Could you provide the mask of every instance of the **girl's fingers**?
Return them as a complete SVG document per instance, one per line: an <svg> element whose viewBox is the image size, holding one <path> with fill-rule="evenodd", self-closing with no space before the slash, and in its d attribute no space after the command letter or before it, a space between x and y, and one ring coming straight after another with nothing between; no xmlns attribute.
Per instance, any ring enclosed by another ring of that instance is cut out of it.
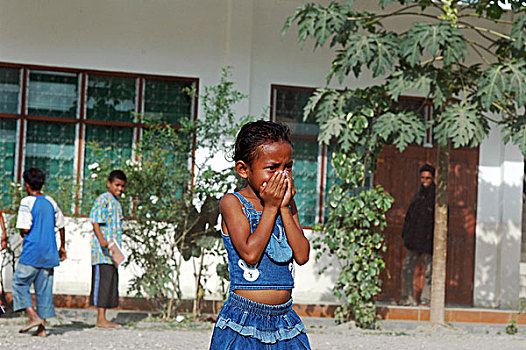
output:
<svg viewBox="0 0 526 350"><path fill-rule="evenodd" d="M274 193L278 196L282 196L284 191L285 181L285 176L283 172L276 172L269 181L267 185L266 186L266 190Z"/></svg>
<svg viewBox="0 0 526 350"><path fill-rule="evenodd" d="M273 191L274 191L276 184L276 174L274 174L269 180L266 184L265 186L265 190L268 194L269 193Z"/></svg>
<svg viewBox="0 0 526 350"><path fill-rule="evenodd" d="M289 184L290 182L292 196L294 196L296 193L295 185L294 184L294 180L292 176L290 176L289 179Z"/></svg>

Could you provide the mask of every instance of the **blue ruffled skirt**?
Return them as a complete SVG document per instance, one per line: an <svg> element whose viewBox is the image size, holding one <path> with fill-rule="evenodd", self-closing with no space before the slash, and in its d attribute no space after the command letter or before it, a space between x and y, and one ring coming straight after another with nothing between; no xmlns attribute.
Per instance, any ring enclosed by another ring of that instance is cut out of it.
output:
<svg viewBox="0 0 526 350"><path fill-rule="evenodd" d="M292 299L282 305L268 305L254 302L231 292L218 317L212 337L210 350L251 350L255 349L290 350L311 350L305 328L298 314L292 309Z"/></svg>

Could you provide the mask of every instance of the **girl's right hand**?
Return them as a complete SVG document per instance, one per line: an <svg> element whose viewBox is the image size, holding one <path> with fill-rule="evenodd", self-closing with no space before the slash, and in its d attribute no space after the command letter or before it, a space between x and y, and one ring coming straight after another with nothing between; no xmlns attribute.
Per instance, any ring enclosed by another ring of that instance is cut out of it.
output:
<svg viewBox="0 0 526 350"><path fill-rule="evenodd" d="M281 204L286 191L287 186L286 175L283 171L279 171L274 173L274 174L268 182L269 183L263 183L259 190L259 194L265 205L265 206L279 208Z"/></svg>
<svg viewBox="0 0 526 350"><path fill-rule="evenodd" d="M281 208L288 208L292 200L296 193L296 189L294 185L294 181L292 176L292 172L290 172L286 171L285 174L286 178L285 180L288 184L281 204Z"/></svg>

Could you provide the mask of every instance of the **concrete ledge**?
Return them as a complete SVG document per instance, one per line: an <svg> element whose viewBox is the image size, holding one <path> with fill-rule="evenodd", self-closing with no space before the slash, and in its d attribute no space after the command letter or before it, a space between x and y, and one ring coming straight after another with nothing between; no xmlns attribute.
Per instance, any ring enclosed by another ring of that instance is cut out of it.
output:
<svg viewBox="0 0 526 350"><path fill-rule="evenodd" d="M446 308L444 317L446 322L475 323L498 324L507 324L513 319L517 320L517 324L526 325L526 314L520 314L516 311L510 310L484 309L474 308ZM380 306L377 308L377 312L384 320L399 320L422 321L429 321L430 313L429 307L424 307Z"/></svg>
<svg viewBox="0 0 526 350"><path fill-rule="evenodd" d="M478 308L461 308L457 307L451 308L446 307L445 314L445 322L497 324L508 324L512 319L516 320L518 325L526 325L526 314L518 314L517 311L509 310L488 309ZM421 306L411 307L388 305L377 306L377 313L383 320L402 321L429 321L430 313L429 307ZM302 317L312 317L333 318L337 305L294 304L293 309ZM89 296L75 295L66 295L54 294L54 306L62 308L71 308L78 309L95 308L89 305ZM122 297L119 300L119 307L112 310L154 311L155 308L152 302L144 298ZM216 314L220 311L221 301L203 300L201 309L203 313ZM178 308L178 312L187 312L193 310L193 300L183 300ZM9 303L13 302L11 293L6 293L6 301Z"/></svg>

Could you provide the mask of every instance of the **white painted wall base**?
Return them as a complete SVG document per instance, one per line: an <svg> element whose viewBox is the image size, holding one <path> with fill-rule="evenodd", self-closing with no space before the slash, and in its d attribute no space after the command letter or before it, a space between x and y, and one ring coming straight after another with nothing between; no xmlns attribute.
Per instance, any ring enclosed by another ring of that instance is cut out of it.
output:
<svg viewBox="0 0 526 350"><path fill-rule="evenodd" d="M89 295L91 284L91 260L90 245L91 225L86 218L66 218L67 259L55 268L54 285L54 293L68 295ZM312 260L303 266L295 266L295 277L296 285L293 296L295 302L302 304L331 304L337 302L332 295L331 289L334 282L335 271L330 271L322 275L318 275L318 266L314 260L314 256L310 256ZM184 298L193 299L195 295L194 264L197 260L184 262L181 273L180 287ZM137 266L119 267L119 295L133 297L134 293L128 291L130 281L140 270ZM215 276L215 264L211 257L207 257L204 264L209 264L206 289L213 292L205 297L211 299L219 299L219 280ZM4 272L4 281L7 291L11 291L12 273L9 265Z"/></svg>
<svg viewBox="0 0 526 350"><path fill-rule="evenodd" d="M521 263L520 266L520 288L519 297L522 298L526 298L526 263Z"/></svg>

